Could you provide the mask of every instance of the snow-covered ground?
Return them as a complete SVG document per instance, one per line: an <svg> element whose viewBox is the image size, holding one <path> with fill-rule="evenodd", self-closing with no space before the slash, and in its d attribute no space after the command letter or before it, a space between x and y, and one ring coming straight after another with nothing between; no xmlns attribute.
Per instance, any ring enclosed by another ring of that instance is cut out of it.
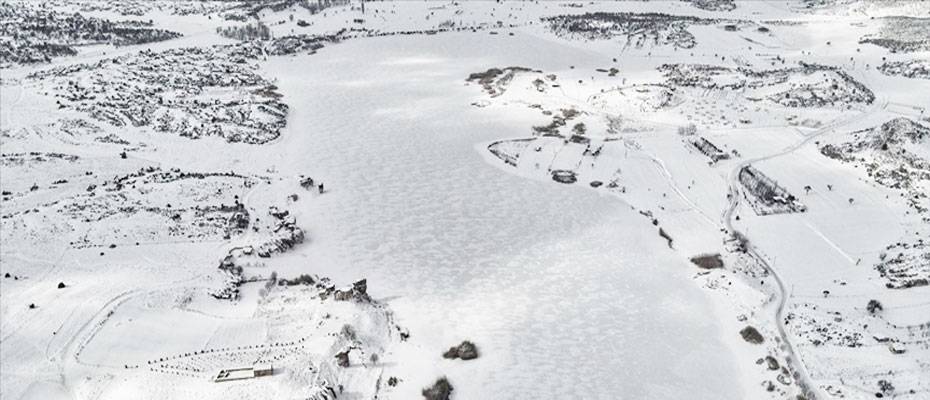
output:
<svg viewBox="0 0 930 400"><path fill-rule="evenodd" d="M64 35L44 38L77 48L75 55L0 70L1 213L0 231L0 397L13 399L236 398L414 398L444 375L453 387L451 398L900 398L930 399L930 266L930 202L930 96L926 75L930 10L926 3L831 1L782 3L705 0L648 2L371 2L336 4L318 11L298 2L234 3L56 2L48 9L117 21L153 20L150 26L184 35L164 41L117 47ZM214 383L221 369L273 364L273 376ZM243 42L220 35L218 29L265 23L273 37ZM478 345L478 359L444 359L443 352L465 340ZM10 29L18 4L4 10Z"/></svg>

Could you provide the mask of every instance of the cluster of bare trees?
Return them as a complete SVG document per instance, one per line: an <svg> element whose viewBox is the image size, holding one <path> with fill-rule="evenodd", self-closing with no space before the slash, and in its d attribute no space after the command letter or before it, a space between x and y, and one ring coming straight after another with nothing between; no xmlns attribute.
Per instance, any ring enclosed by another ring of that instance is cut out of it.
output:
<svg viewBox="0 0 930 400"><path fill-rule="evenodd" d="M225 37L242 41L263 40L268 40L272 38L272 34L270 28L262 22L256 22L243 25L224 27L217 27L217 33Z"/></svg>

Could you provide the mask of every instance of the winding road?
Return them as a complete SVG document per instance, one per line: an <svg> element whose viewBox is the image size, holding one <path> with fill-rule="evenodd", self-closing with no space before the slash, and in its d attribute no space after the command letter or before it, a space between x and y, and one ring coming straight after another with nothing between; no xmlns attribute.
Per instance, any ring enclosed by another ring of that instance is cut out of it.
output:
<svg viewBox="0 0 930 400"><path fill-rule="evenodd" d="M747 239L745 246L746 252L759 262L762 267L773 277L777 285L777 304L775 308L774 319L777 330L783 344L784 350L788 353L786 358L790 368L795 372L795 378L804 393L809 399L824 398L819 389L814 383L790 339L783 322L788 296L784 281L769 261L762 257L745 234L734 228L732 221L734 213L739 204L741 195L740 186L738 179L739 171L753 163L771 159L792 153L824 134L835 132L839 128L857 122L887 107L887 100L880 101L876 100L870 108L860 113L845 119L839 120L812 133L796 143L776 153L751 159L744 160L733 167L728 176L729 187L728 194L730 201L723 215L724 226L729 234L737 234Z"/></svg>

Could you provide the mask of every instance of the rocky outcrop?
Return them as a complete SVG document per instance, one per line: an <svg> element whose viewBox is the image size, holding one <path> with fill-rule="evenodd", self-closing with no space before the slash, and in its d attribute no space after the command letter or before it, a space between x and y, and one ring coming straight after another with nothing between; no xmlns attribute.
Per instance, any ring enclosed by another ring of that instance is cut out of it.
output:
<svg viewBox="0 0 930 400"><path fill-rule="evenodd" d="M569 184L575 183L578 180L574 171L566 170L553 170L551 174L553 180L560 183Z"/></svg>
<svg viewBox="0 0 930 400"><path fill-rule="evenodd" d="M313 178L308 176L306 177L302 175L299 181L300 186L305 189L307 190L311 190L315 188L315 183Z"/></svg>
<svg viewBox="0 0 930 400"><path fill-rule="evenodd" d="M507 87L517 73L526 72L530 72L541 73L541 71L519 66L512 66L501 69L497 68L491 68L486 71L470 74L466 81L480 84L484 90L492 97L496 97L501 95L505 92Z"/></svg>
<svg viewBox="0 0 930 400"><path fill-rule="evenodd" d="M118 46L141 44L167 40L181 37L180 33L153 28L152 23L135 20L117 21L87 16L77 13L50 11L43 7L33 7L27 2L21 4L2 2L0 6L0 30L0 36L11 39L0 42L0 67L22 64L45 63L50 62L53 57L64 56L73 56L77 54L76 47L97 44L107 44Z"/></svg>
<svg viewBox="0 0 930 400"><path fill-rule="evenodd" d="M220 263L218 268L225 273L225 281L223 286L209 292L211 296L219 300L230 300L234 301L239 299L240 295L240 286L243 284L242 267L236 264L236 259L232 250Z"/></svg>
<svg viewBox="0 0 930 400"><path fill-rule="evenodd" d="M695 256L690 259L692 263L703 269L710 269L723 268L724 264L720 254L705 254L703 255Z"/></svg>
<svg viewBox="0 0 930 400"><path fill-rule="evenodd" d="M296 221L292 218L279 221L274 230L274 234L269 240L257 247L256 253L259 257L266 258L270 257L274 253L283 253L304 241L305 237L304 231L296 225Z"/></svg>
<svg viewBox="0 0 930 400"><path fill-rule="evenodd" d="M457 346L451 347L443 354L443 358L450 359L472 360L479 357L477 348L475 344L466 340Z"/></svg>
<svg viewBox="0 0 930 400"><path fill-rule="evenodd" d="M333 293L334 299L337 301L348 301L353 300L361 302L370 302L371 298L367 293L367 282L366 278L361 280L357 281L349 288L335 289Z"/></svg>
<svg viewBox="0 0 930 400"><path fill-rule="evenodd" d="M750 343L757 344L761 344L764 340L764 338L759 331L755 328L751 326L747 326L739 332L743 339Z"/></svg>
<svg viewBox="0 0 930 400"><path fill-rule="evenodd" d="M348 349L335 354L334 359L335 357L337 365L341 367L346 368L350 366L349 353L352 349Z"/></svg>
<svg viewBox="0 0 930 400"><path fill-rule="evenodd" d="M446 377L440 378L430 387L423 389L421 393L426 400L450 400L453 388Z"/></svg>

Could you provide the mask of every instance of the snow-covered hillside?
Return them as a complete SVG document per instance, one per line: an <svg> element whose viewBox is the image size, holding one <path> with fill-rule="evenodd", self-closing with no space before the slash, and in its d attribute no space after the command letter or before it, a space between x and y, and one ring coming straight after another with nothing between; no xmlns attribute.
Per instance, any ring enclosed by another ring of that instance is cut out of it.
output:
<svg viewBox="0 0 930 400"><path fill-rule="evenodd" d="M710 0L604 2L279 0L225 1L16 0L0 4L0 398L19 399L384 399L681 399L930 399L930 78L930 4L912 1L808 0L793 2Z"/></svg>

